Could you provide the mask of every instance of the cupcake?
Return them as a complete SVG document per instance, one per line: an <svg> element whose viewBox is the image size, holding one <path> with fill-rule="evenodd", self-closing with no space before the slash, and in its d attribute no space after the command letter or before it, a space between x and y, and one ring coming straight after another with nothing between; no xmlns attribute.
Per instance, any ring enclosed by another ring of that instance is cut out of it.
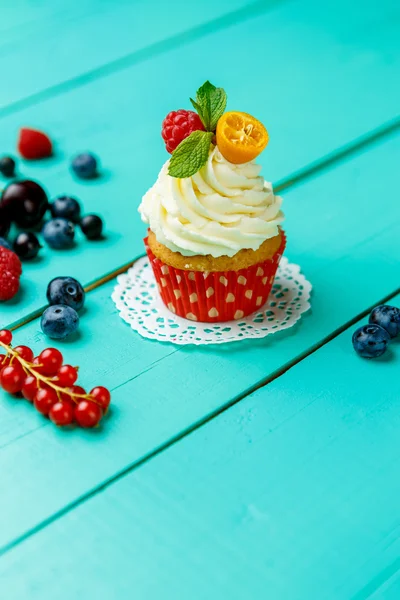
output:
<svg viewBox="0 0 400 600"><path fill-rule="evenodd" d="M148 224L148 235L145 241L146 249L158 286L162 300L170 311L189 320L207 322L238 320L260 309L268 298L285 244L285 235L280 226L283 219L281 208L282 199L273 192L272 185L260 175L261 168L254 160L268 144L268 134L264 126L252 116L241 112L225 112L226 96L224 90L206 82L197 92L196 101L191 101L197 112L181 110L170 113L164 121L162 134L168 151L173 155L163 166L156 182L144 196L139 211L144 222Z"/></svg>

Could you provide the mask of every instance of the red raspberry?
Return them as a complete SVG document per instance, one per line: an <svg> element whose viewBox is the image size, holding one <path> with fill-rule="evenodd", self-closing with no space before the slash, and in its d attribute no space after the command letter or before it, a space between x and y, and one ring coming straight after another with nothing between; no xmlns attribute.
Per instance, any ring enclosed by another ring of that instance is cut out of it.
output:
<svg viewBox="0 0 400 600"><path fill-rule="evenodd" d="M19 153L26 159L38 159L51 156L52 152L52 142L46 134L38 130L27 128L21 128L19 133L18 148Z"/></svg>
<svg viewBox="0 0 400 600"><path fill-rule="evenodd" d="M172 154L173 152L180 143L194 131L199 130L205 131L204 126L197 112L180 109L180 110L170 112L163 121L162 128L162 136L166 144L167 151Z"/></svg>
<svg viewBox="0 0 400 600"><path fill-rule="evenodd" d="M0 301L5 301L13 298L19 289L19 279L22 272L21 262L15 253L1 246L0 247Z"/></svg>

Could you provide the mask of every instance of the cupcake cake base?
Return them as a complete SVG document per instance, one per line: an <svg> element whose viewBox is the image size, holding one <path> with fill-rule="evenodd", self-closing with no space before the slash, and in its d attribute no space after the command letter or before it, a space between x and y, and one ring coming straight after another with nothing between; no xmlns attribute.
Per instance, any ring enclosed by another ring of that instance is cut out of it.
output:
<svg viewBox="0 0 400 600"><path fill-rule="evenodd" d="M280 261L272 289L266 303L259 309L243 319L226 322L195 322L178 316L167 309L157 290L153 272L148 257L144 256L136 261L128 271L118 276L116 285L113 291L112 298L121 317L131 328L143 338L162 343L171 343L179 345L211 345L261 339L283 331L293 327L310 307L311 284L301 272L300 266L289 262L284 255Z"/></svg>
<svg viewBox="0 0 400 600"><path fill-rule="evenodd" d="M227 259L230 266L234 265L233 269L214 270L220 263L214 263L226 257L216 258L208 257L185 257L180 254L178 260L184 260L180 269L170 263L176 263L176 253L171 253L173 260L166 253L162 254L164 246L157 247L155 239L145 238L146 251L150 261L161 297L165 305L172 313L192 321L209 322L223 322L233 320L239 320L261 308L267 300L271 290L279 263L286 244L285 232L281 231L279 235L271 239L265 247L261 246L257 251L243 250L235 257Z"/></svg>

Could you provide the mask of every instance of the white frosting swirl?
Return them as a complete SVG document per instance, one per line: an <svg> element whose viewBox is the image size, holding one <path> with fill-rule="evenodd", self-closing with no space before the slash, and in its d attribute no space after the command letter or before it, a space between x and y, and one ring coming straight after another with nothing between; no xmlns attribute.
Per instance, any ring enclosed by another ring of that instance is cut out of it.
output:
<svg viewBox="0 0 400 600"><path fill-rule="evenodd" d="M238 165L227 162L216 146L212 151L206 164L201 170L191 177L183 179L174 178L168 175L168 160L164 165L155 184L145 195L139 208L143 221L149 224L158 241L173 251L186 256L197 255L227 256L231 257L243 248L257 250L264 241L278 234L278 224L284 219L280 209L282 199L273 193L272 186L259 175L261 167L253 161Z"/></svg>

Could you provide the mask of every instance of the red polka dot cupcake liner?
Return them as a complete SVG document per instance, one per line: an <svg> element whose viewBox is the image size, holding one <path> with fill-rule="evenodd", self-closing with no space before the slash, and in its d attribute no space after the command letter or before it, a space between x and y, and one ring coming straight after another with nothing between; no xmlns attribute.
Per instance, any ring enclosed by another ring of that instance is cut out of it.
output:
<svg viewBox="0 0 400 600"><path fill-rule="evenodd" d="M233 320L238 320L260 309L266 302L270 293L278 267L280 259L284 251L286 243L286 238L282 230L282 239L280 247L270 259L237 271L211 272L205 272L176 269L164 263L152 253L145 238L146 251L151 264L161 297L167 308L174 314L192 321L209 322L223 322Z"/></svg>

